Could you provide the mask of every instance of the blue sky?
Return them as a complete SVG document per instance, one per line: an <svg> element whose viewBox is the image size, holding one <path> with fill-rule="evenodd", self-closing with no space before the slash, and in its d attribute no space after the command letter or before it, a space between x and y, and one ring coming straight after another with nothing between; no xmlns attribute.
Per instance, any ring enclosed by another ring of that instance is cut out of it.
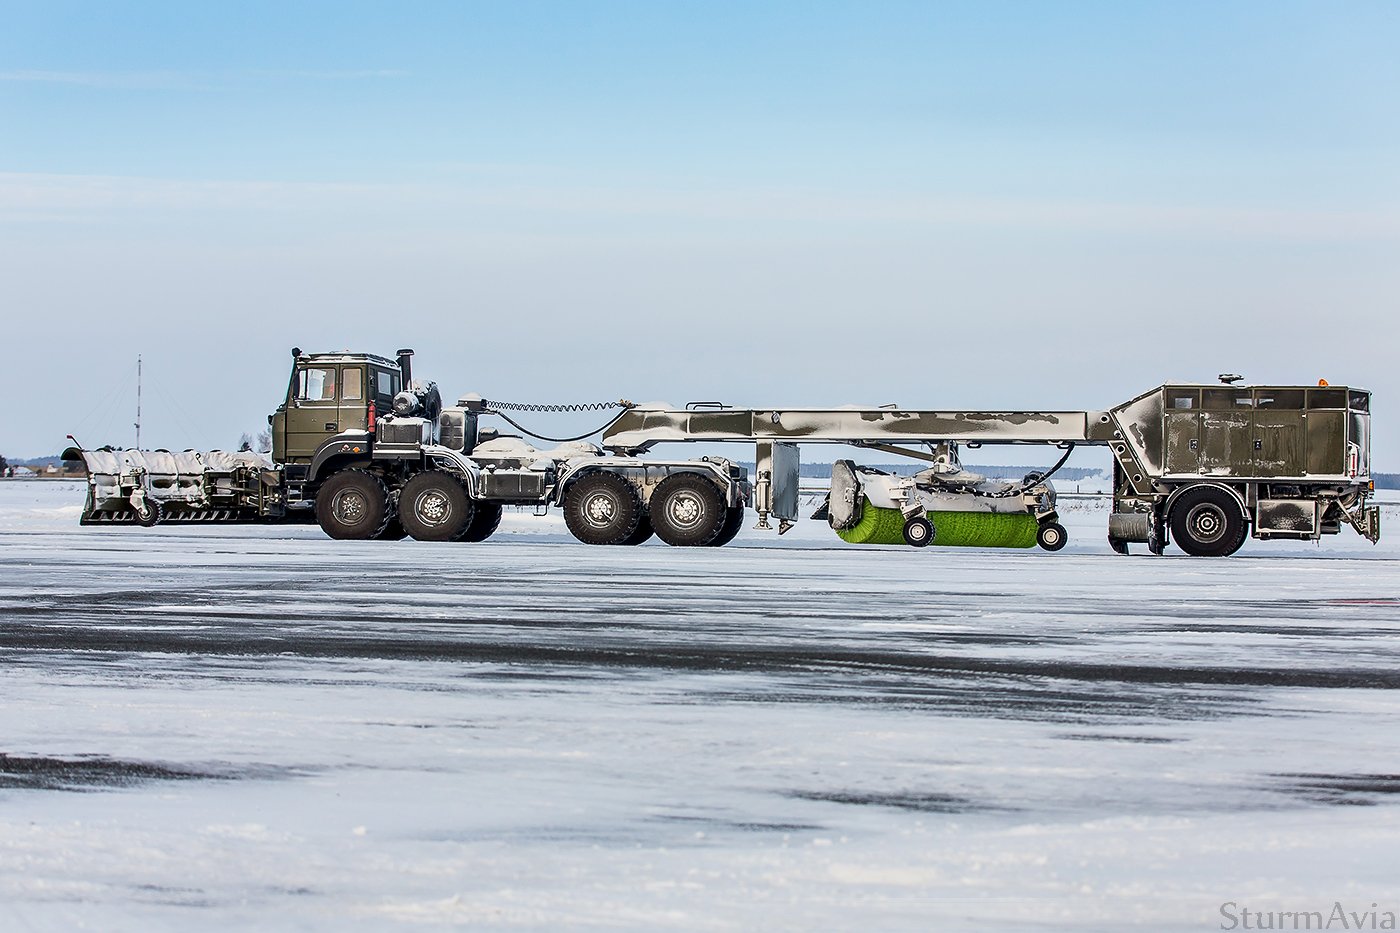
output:
<svg viewBox="0 0 1400 933"><path fill-rule="evenodd" d="M547 401L626 396L778 405L897 401L908 406L1105 407L1159 382L1236 370L1263 381L1357 381L1396 397L1394 301L1400 281L1400 3L808 3L0 4L0 293L12 341L61 343L76 369L53 393L64 428L86 420L91 442L126 441L125 416L98 417L137 351L174 400L215 378L247 387L197 403L198 420L151 408L145 437L173 446L229 445L274 407L289 347L420 348L420 368L447 390ZM27 456L56 450L65 431L27 420L0 423L0 452ZM1400 448L1380 421L1376 449L1381 466L1400 464ZM47 363L20 362L21 381L48 380Z"/></svg>

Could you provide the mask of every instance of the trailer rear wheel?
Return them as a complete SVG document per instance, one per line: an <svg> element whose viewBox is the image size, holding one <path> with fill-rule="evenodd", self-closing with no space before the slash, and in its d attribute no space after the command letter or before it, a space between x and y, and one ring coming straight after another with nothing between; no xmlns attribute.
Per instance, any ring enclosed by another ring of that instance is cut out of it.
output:
<svg viewBox="0 0 1400 933"><path fill-rule="evenodd" d="M345 470L334 474L322 484L315 497L315 509L318 523L329 537L344 540L364 540L376 537L384 531L391 517L391 512L387 489L379 478L362 470Z"/></svg>
<svg viewBox="0 0 1400 933"><path fill-rule="evenodd" d="M1230 492L1216 486L1202 486L1185 490L1173 505L1169 519L1171 535L1184 552L1193 556L1227 556L1234 553L1243 545L1247 532L1246 521L1237 500Z"/></svg>
<svg viewBox="0 0 1400 933"><path fill-rule="evenodd" d="M1067 533L1064 527L1056 522L1047 522L1040 525L1037 530L1036 541L1041 548L1050 551L1057 551L1063 548L1067 542Z"/></svg>
<svg viewBox="0 0 1400 933"><path fill-rule="evenodd" d="M405 483L399 497L400 519L411 537L420 541L454 541L460 539L467 531L474 517L475 508L463 485L455 476L440 470L430 470L416 474Z"/></svg>
<svg viewBox="0 0 1400 933"><path fill-rule="evenodd" d="M708 546L715 547L725 546L733 540L742 528L746 513L744 506L737 506L728 508L724 526L718 536Z"/></svg>
<svg viewBox="0 0 1400 933"><path fill-rule="evenodd" d="M645 514L639 496L627 481L614 473L598 472L584 476L572 484L565 496L564 513L567 527L576 538L585 543L599 545L625 544L637 530Z"/></svg>
<svg viewBox="0 0 1400 933"><path fill-rule="evenodd" d="M484 541L494 533L499 526L503 512L502 504L495 502L476 502L475 507L475 513L466 530L458 540L473 543Z"/></svg>
<svg viewBox="0 0 1400 933"><path fill-rule="evenodd" d="M716 540L723 531L728 517L728 511L720 490L713 482L695 473L679 473L671 476L658 485L650 500L650 517L657 536L671 546L707 546Z"/></svg>

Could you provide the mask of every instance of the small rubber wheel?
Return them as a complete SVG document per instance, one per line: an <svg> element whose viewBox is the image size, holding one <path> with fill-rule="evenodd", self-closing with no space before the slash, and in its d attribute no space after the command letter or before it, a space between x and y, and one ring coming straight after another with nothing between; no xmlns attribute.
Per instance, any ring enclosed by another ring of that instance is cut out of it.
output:
<svg viewBox="0 0 1400 933"><path fill-rule="evenodd" d="M746 514L746 509L742 506L728 508L724 526L719 535L707 546L716 547L723 547L732 541L742 529Z"/></svg>
<svg viewBox="0 0 1400 933"><path fill-rule="evenodd" d="M391 509L387 490L379 477L361 470L345 470L334 474L322 483L315 496L315 509L318 523L330 537L343 540L365 540L377 537L385 528L391 517Z"/></svg>
<svg viewBox="0 0 1400 933"><path fill-rule="evenodd" d="M596 472L581 477L571 485L565 496L564 514L567 527L576 538L585 543L597 545L610 545L623 544L636 532L645 512L638 494L628 482L616 473Z"/></svg>
<svg viewBox="0 0 1400 933"><path fill-rule="evenodd" d="M1243 545L1247 532L1247 523L1237 500L1229 491L1217 486L1199 486L1184 491L1173 505L1169 520L1171 536L1185 553L1194 556L1227 556L1236 552Z"/></svg>
<svg viewBox="0 0 1400 933"><path fill-rule="evenodd" d="M720 488L704 476L693 473L677 473L667 478L658 485L651 498L649 512L652 524L658 537L671 546L708 546L719 537L729 516Z"/></svg>
<svg viewBox="0 0 1400 933"><path fill-rule="evenodd" d="M625 546L636 546L650 539L654 534L654 529L650 521L648 516L644 514L639 521L636 529L630 537L618 543Z"/></svg>
<svg viewBox="0 0 1400 933"><path fill-rule="evenodd" d="M404 484L399 497L399 518L410 536L419 541L456 541L467 531L474 517L474 505L465 488L455 475L440 470L428 470L414 475Z"/></svg>
<svg viewBox="0 0 1400 933"><path fill-rule="evenodd" d="M924 516L913 516L906 521L903 528L903 537L906 543L914 547L924 547L930 544L935 538L934 525Z"/></svg>
<svg viewBox="0 0 1400 933"><path fill-rule="evenodd" d="M145 496L142 501L144 509L132 508L136 524L142 527L152 527L160 521L165 513L162 503Z"/></svg>
<svg viewBox="0 0 1400 933"><path fill-rule="evenodd" d="M1118 554L1124 556L1129 556L1129 546L1127 541L1120 539L1111 537L1108 539L1111 549Z"/></svg>
<svg viewBox="0 0 1400 933"><path fill-rule="evenodd" d="M503 514L503 506L498 502L488 502L480 501L475 503L474 515L464 532L458 540L465 542L475 543L484 541L492 535L498 528Z"/></svg>
<svg viewBox="0 0 1400 933"><path fill-rule="evenodd" d="M1067 543L1067 533L1065 528L1057 522L1052 521L1039 524L1036 536L1037 543L1041 548L1051 552L1061 550Z"/></svg>

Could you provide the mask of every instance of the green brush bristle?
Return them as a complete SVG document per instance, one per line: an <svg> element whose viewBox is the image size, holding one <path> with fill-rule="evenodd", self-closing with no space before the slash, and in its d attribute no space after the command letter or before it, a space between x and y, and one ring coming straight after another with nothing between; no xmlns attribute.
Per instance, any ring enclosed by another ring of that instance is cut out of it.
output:
<svg viewBox="0 0 1400 933"><path fill-rule="evenodd" d="M928 518L935 528L935 537L932 544L938 546L1029 548L1036 545L1037 522L1033 516L1026 514L949 511L927 512ZM873 507L867 500L860 523L850 529L837 532L841 539L850 543L903 545L903 516L898 510Z"/></svg>

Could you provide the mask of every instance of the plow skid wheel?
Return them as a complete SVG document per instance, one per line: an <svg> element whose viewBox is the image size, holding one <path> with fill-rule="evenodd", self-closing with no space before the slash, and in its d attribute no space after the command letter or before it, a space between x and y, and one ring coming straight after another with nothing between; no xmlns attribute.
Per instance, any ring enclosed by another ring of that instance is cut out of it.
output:
<svg viewBox="0 0 1400 933"><path fill-rule="evenodd" d="M865 500L862 483L857 476L853 462L849 460L838 460L832 465L831 488L828 505L828 521L831 527L839 532L851 530L861 523L865 509Z"/></svg>
<svg viewBox="0 0 1400 933"><path fill-rule="evenodd" d="M160 521L164 510L161 503L149 497L142 497L139 503L133 502L132 510L136 523L142 527L152 527Z"/></svg>

